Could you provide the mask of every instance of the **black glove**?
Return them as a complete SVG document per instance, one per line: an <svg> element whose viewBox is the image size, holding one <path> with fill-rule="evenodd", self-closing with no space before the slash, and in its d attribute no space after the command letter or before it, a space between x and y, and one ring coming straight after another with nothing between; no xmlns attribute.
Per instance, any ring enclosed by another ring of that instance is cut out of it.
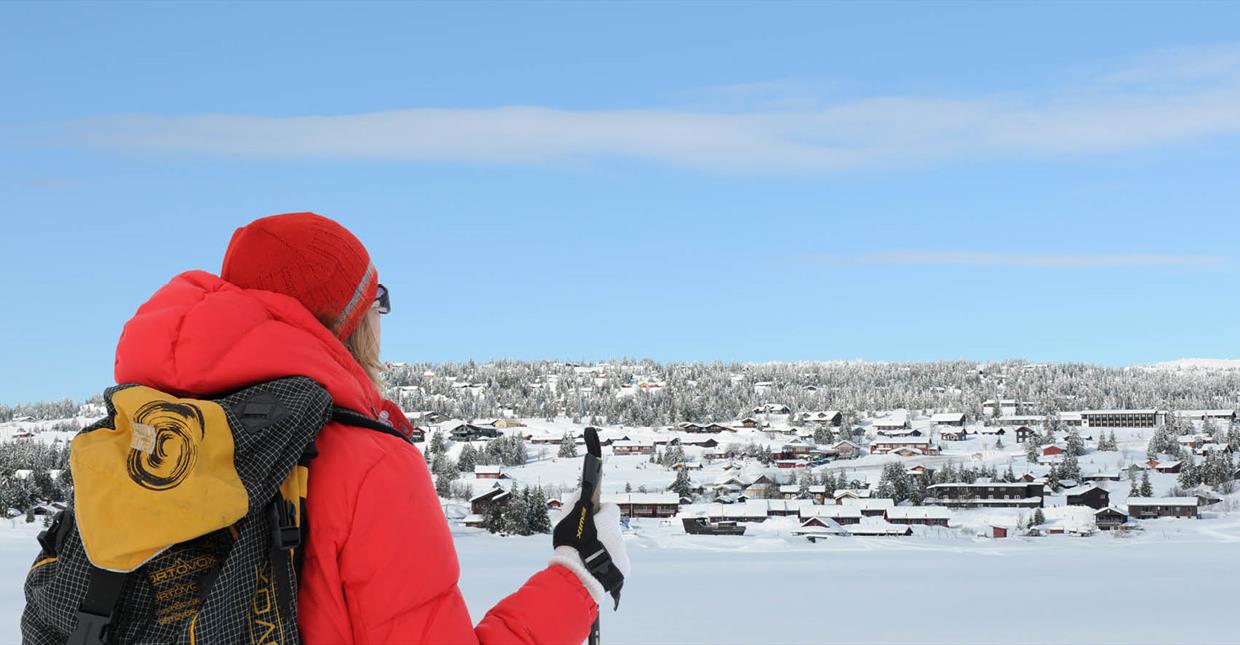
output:
<svg viewBox="0 0 1240 645"><path fill-rule="evenodd" d="M600 539L594 504L589 500L579 499L555 526L553 533L553 543L556 548L567 547L575 551L586 569L614 599L617 609L624 580L624 574ZM602 520L609 531L611 526L615 525L614 536L610 535L603 538L615 548L623 552L623 544L619 529L619 508L609 503L598 518ZM627 552L621 556L627 569Z"/></svg>

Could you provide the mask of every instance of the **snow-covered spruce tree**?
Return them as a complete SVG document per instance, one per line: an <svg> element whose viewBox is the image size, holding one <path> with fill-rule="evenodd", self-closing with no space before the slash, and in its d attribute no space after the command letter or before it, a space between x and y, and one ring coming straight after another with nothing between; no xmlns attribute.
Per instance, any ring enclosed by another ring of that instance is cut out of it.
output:
<svg viewBox="0 0 1240 645"><path fill-rule="evenodd" d="M1025 442L1025 454L1027 462L1032 464L1037 463L1040 455L1039 447L1037 445L1032 439Z"/></svg>
<svg viewBox="0 0 1240 645"><path fill-rule="evenodd" d="M473 472L477 463L477 452L471 444L466 443L463 447L458 456L457 463L457 469L461 472Z"/></svg>
<svg viewBox="0 0 1240 645"><path fill-rule="evenodd" d="M1130 484L1129 497L1139 497L1141 496L1139 484L1135 478L1131 480Z"/></svg>
<svg viewBox="0 0 1240 645"><path fill-rule="evenodd" d="M1075 454L1071 451L1066 451L1058 469L1058 479L1061 480L1071 479L1079 482L1081 475L1079 464Z"/></svg>
<svg viewBox="0 0 1240 645"><path fill-rule="evenodd" d="M1031 521L1034 526L1040 526L1044 524L1046 520L1041 508L1036 508Z"/></svg>
<svg viewBox="0 0 1240 645"><path fill-rule="evenodd" d="M526 463L527 457L527 450L524 441L517 435L499 437L487 441L477 458L477 464L499 464L509 466L522 465Z"/></svg>
<svg viewBox="0 0 1240 645"><path fill-rule="evenodd" d="M897 504L909 498L911 488L908 475L903 465L897 462L885 464L882 471L879 484L875 494L879 497L886 497L894 500Z"/></svg>
<svg viewBox="0 0 1240 645"><path fill-rule="evenodd" d="M1046 476L1046 484L1047 488L1052 490L1058 486L1060 478L1059 474L1061 469L1057 466L1052 466Z"/></svg>
<svg viewBox="0 0 1240 645"><path fill-rule="evenodd" d="M685 462L686 458L682 447L678 445L672 445L664 450L660 458L660 463L666 467L670 467L676 464Z"/></svg>
<svg viewBox="0 0 1240 645"><path fill-rule="evenodd" d="M65 500L74 500L74 489L72 473L71 469L67 468L60 472L60 474L56 481L57 486L61 492L61 498Z"/></svg>
<svg viewBox="0 0 1240 645"><path fill-rule="evenodd" d="M1001 437L997 437L995 442L994 446L993 446L995 450L1004 450L1004 445Z"/></svg>
<svg viewBox="0 0 1240 645"><path fill-rule="evenodd" d="M49 472L45 470L40 470L33 473L32 478L36 497L43 502L60 502L64 501L61 490L56 485Z"/></svg>
<svg viewBox="0 0 1240 645"><path fill-rule="evenodd" d="M530 535L529 528L527 523L528 497L514 488L508 502L504 506L502 514L502 532L509 535Z"/></svg>
<svg viewBox="0 0 1240 645"><path fill-rule="evenodd" d="M1085 450L1084 442L1076 428L1072 428L1068 434L1066 442L1065 454L1078 457L1084 454Z"/></svg>
<svg viewBox="0 0 1240 645"><path fill-rule="evenodd" d="M672 492L676 493L678 497L692 499L692 484L686 469L682 469L677 472L676 478L669 488Z"/></svg>
<svg viewBox="0 0 1240 645"><path fill-rule="evenodd" d="M436 431L433 434L428 447L428 451L430 455L442 454L447 450L442 431Z"/></svg>
<svg viewBox="0 0 1240 645"><path fill-rule="evenodd" d="M1060 419L1058 410L1053 410L1047 414L1044 424L1044 443L1054 443L1058 433L1061 429L1062 424Z"/></svg>
<svg viewBox="0 0 1240 645"><path fill-rule="evenodd" d="M541 534L550 533L552 528L548 512L546 494L542 487L538 486L534 488L527 487L523 490L523 494L526 498L526 522L528 534Z"/></svg>
<svg viewBox="0 0 1240 645"><path fill-rule="evenodd" d="M492 503L488 509L484 526L491 533L500 533L504 531L504 514L503 516L504 505Z"/></svg>
<svg viewBox="0 0 1240 645"><path fill-rule="evenodd" d="M1144 471L1142 475L1140 490L1140 495L1143 497L1153 497L1153 492L1148 471Z"/></svg>
<svg viewBox="0 0 1240 645"><path fill-rule="evenodd" d="M1164 427L1170 430L1170 434L1174 437L1176 437L1192 434L1196 431L1194 424L1191 420L1182 419L1174 414L1169 414L1165 416ZM1205 423L1209 423L1208 419Z"/></svg>
<svg viewBox="0 0 1240 645"><path fill-rule="evenodd" d="M829 503L831 496L833 496L836 489L836 479L831 473L823 471L820 475L820 482L824 489L827 500Z"/></svg>
<svg viewBox="0 0 1240 645"><path fill-rule="evenodd" d="M1200 468L1195 464L1191 454L1186 454L1181 463L1181 469L1177 477L1177 483L1181 488L1190 489L1195 487L1202 483Z"/></svg>
<svg viewBox="0 0 1240 645"><path fill-rule="evenodd" d="M560 444L557 457L564 458L578 457L577 452L576 443L574 439L569 433L565 433Z"/></svg>
<svg viewBox="0 0 1240 645"><path fill-rule="evenodd" d="M1202 462L1198 468L1198 477L1201 483L1217 488L1221 484L1231 478L1227 468L1230 464L1230 459L1225 457L1221 452L1215 451L1206 454Z"/></svg>
<svg viewBox="0 0 1240 645"><path fill-rule="evenodd" d="M798 490L798 497L805 500L809 495L809 488L813 483L813 475L807 468L806 470L802 470L797 478Z"/></svg>
<svg viewBox="0 0 1240 645"><path fill-rule="evenodd" d="M917 477L913 479L908 500L915 505L922 505L924 501L929 495L925 477Z"/></svg>
<svg viewBox="0 0 1240 645"><path fill-rule="evenodd" d="M1161 455L1168 455L1174 458L1179 457L1182 453L1178 438L1170 426L1165 425L1155 429L1147 445L1147 456L1152 459L1156 459Z"/></svg>
<svg viewBox="0 0 1240 645"><path fill-rule="evenodd" d="M432 457L431 471L435 477L435 488L440 497L450 497L450 485L452 481L456 480L459 475L456 465L445 453L439 453Z"/></svg>
<svg viewBox="0 0 1240 645"><path fill-rule="evenodd" d="M632 491L632 487L630 482L626 481L625 484L625 490L624 488L625 493L631 493Z"/></svg>

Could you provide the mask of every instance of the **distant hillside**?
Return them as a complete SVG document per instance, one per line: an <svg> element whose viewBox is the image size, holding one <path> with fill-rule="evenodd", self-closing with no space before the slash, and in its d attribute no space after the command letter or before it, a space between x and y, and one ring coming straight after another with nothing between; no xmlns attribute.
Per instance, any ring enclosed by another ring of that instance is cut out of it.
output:
<svg viewBox="0 0 1240 645"><path fill-rule="evenodd" d="M1240 369L1240 359L1193 358L1186 358L1144 366L1149 368L1175 370L1193 369L1210 370L1235 370Z"/></svg>

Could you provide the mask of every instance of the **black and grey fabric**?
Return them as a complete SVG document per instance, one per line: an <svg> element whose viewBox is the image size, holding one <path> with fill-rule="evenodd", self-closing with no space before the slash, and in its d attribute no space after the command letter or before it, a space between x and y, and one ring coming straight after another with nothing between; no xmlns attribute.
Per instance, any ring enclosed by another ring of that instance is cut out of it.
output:
<svg viewBox="0 0 1240 645"><path fill-rule="evenodd" d="M69 642L135 644L255 643L289 645L300 643L297 627L295 552L300 545L301 505L287 500L290 481L295 483L298 464L305 465L313 455L314 438L332 416L332 401L326 390L308 378L294 377L271 381L212 399L224 410L234 446L233 465L249 500L243 518L183 542L171 545L129 573L102 572L90 561L74 520L75 507L69 507L41 537L42 549L25 582L26 607L20 624L26 645L60 645ZM129 386L107 389L108 417L84 429L79 436L114 426L113 396ZM120 588L114 604L100 584ZM304 497L305 472L300 479Z"/></svg>

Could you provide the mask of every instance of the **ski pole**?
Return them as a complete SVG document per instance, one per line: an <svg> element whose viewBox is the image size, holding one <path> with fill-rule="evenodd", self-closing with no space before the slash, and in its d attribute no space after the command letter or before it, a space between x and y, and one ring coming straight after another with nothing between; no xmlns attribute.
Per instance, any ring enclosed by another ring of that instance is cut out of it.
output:
<svg viewBox="0 0 1240 645"><path fill-rule="evenodd" d="M589 426L585 431L585 439L587 452L583 460L582 489L581 491L582 499L589 499L589 503L596 506L600 497L599 486L602 474L601 446L596 430ZM592 625L588 641L589 645L600 645L600 621L602 610L600 605L598 615Z"/></svg>

